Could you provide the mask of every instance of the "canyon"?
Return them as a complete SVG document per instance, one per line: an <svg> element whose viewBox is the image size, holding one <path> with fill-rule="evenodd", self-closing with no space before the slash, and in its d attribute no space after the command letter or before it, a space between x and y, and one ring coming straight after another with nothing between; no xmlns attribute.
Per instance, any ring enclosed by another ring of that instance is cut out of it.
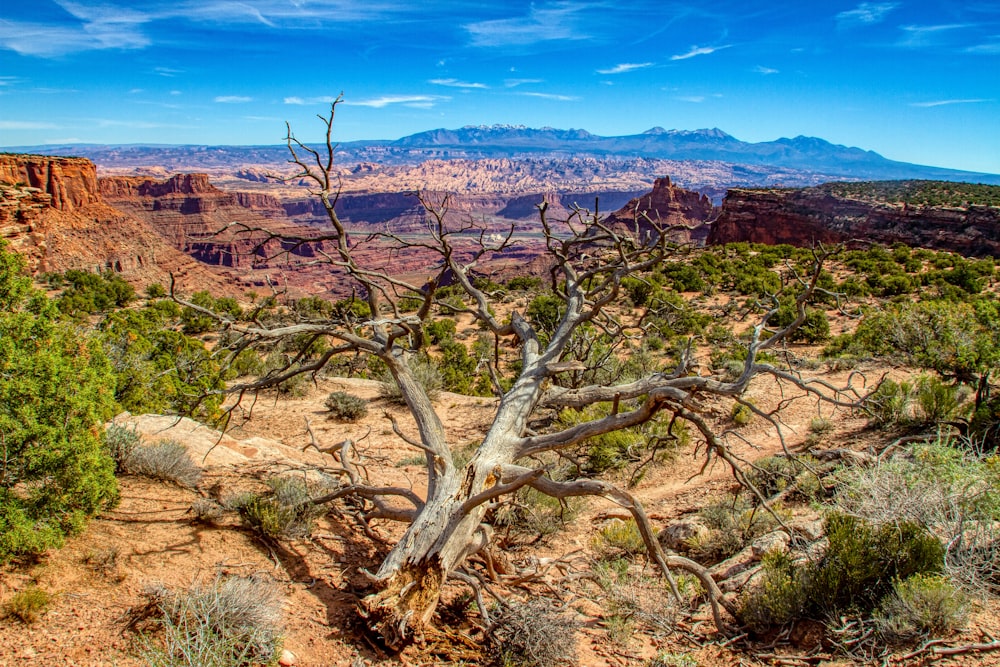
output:
<svg viewBox="0 0 1000 667"><path fill-rule="evenodd" d="M696 245L736 242L805 245L816 243L902 243L978 256L1000 256L1000 208L987 206L945 207L859 201L816 186L800 188L730 188L719 207L711 195L684 188L668 176L659 176L645 189L639 177L612 182L598 177L598 161L581 158L578 171L553 181L540 177L553 171L545 160L524 164L509 160L443 161L413 166L358 164L343 175L335 209L346 228L357 260L420 284L441 258L430 249L401 246L427 236L433 218L409 188L421 189L423 200L439 212L460 256L471 257L480 233L495 239L511 234L513 243L501 253L485 255L476 267L482 274L505 278L518 273L544 274L544 236L538 213L541 205L556 234L569 233L564 223L581 207L596 208L610 227L625 230L648 242L669 227L671 241ZM174 281L181 291L208 290L232 296L263 289L298 295L313 294L341 297L350 294L340 272L325 260L335 249L336 236L322 204L299 179L282 178L264 168L243 166L237 175L199 173L98 175L97 165L86 158L0 154L0 236L24 256L35 274L77 268L114 271L139 286ZM456 186L466 184L451 195L443 186Z"/></svg>

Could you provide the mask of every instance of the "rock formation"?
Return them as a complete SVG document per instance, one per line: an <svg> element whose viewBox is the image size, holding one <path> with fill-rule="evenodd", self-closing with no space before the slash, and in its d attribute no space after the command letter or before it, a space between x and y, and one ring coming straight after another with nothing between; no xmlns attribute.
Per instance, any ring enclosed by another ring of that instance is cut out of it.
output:
<svg viewBox="0 0 1000 667"><path fill-rule="evenodd" d="M805 246L814 243L852 243L875 242L889 244L900 242L909 245L957 252L970 256L1000 256L1000 208L980 206L961 208L933 207L870 203L836 196L817 187L792 190L765 190L733 189L725 198L720 215L712 224L708 244L743 242Z"/></svg>
<svg viewBox="0 0 1000 667"><path fill-rule="evenodd" d="M72 211L99 201L97 186L96 167L91 161L83 158L71 158L31 155L0 154L0 182L17 186L36 188L49 195L49 204L52 208L63 211Z"/></svg>
<svg viewBox="0 0 1000 667"><path fill-rule="evenodd" d="M687 243L703 243L708 233L706 223L712 220L717 211L708 197L699 193L679 188L672 184L669 177L662 177L655 180L652 191L631 201L606 219L606 223L611 226L637 231L641 238L653 239L658 235L656 229L676 228L669 233L672 240Z"/></svg>

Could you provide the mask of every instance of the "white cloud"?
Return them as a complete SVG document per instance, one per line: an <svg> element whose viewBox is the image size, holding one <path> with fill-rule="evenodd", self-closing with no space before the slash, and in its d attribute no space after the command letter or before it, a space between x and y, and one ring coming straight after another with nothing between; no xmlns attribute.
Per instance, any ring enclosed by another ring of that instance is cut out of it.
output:
<svg viewBox="0 0 1000 667"><path fill-rule="evenodd" d="M628 72L653 66L655 64L651 62L644 63L622 63L610 68L596 70L597 73L601 74L610 75L624 73Z"/></svg>
<svg viewBox="0 0 1000 667"><path fill-rule="evenodd" d="M972 54L995 55L1000 54L1000 41L997 42L987 43L970 46L964 49L964 52Z"/></svg>
<svg viewBox="0 0 1000 667"><path fill-rule="evenodd" d="M753 68L754 72L764 75L771 75L779 73L779 70L772 68L767 67L759 65Z"/></svg>
<svg viewBox="0 0 1000 667"><path fill-rule="evenodd" d="M545 81L541 79L521 78L513 78L511 79L505 79L504 84L505 87L510 88L516 87L521 85L542 83ZM513 67L510 71L515 71Z"/></svg>
<svg viewBox="0 0 1000 667"><path fill-rule="evenodd" d="M994 100L981 98L976 98L972 99L956 99L938 100L932 101L911 103L911 106L921 108L929 108L941 106L960 104L971 104L992 102Z"/></svg>
<svg viewBox="0 0 1000 667"><path fill-rule="evenodd" d="M904 38L897 42L898 46L913 48L917 48L931 46L935 45L945 34L955 30L961 30L971 26L968 24L940 24L938 25L929 25L921 26L913 25L903 26Z"/></svg>
<svg viewBox="0 0 1000 667"><path fill-rule="evenodd" d="M485 84L476 82L466 82L451 78L430 79L428 82L435 85L450 87L470 89L487 89L490 87Z"/></svg>
<svg viewBox="0 0 1000 667"><path fill-rule="evenodd" d="M295 105L331 104L338 99L336 96L324 96L305 98L294 96L290 97L284 97L284 104Z"/></svg>
<svg viewBox="0 0 1000 667"><path fill-rule="evenodd" d="M676 100L684 102L693 103L701 103L705 101L705 96L695 95L689 96L679 96L675 97Z"/></svg>
<svg viewBox="0 0 1000 667"><path fill-rule="evenodd" d="M136 49L145 48L151 41L128 25L118 25L68 26L0 20L0 48L11 50L21 55L44 57L56 57L75 52L83 51L115 48L120 49Z"/></svg>
<svg viewBox="0 0 1000 667"><path fill-rule="evenodd" d="M0 129L7 130L33 130L54 129L58 129L57 125L50 123L27 121L16 121L0 120Z"/></svg>
<svg viewBox="0 0 1000 667"><path fill-rule="evenodd" d="M171 78L175 77L179 74L183 74L183 70L176 69L165 67L160 66L154 68L154 72L159 75L165 77Z"/></svg>
<svg viewBox="0 0 1000 667"><path fill-rule="evenodd" d="M522 92L517 94L522 96L526 96L549 100L560 101L576 101L580 99L580 97L557 94L534 92Z"/></svg>
<svg viewBox="0 0 1000 667"><path fill-rule="evenodd" d="M858 5L855 9L844 11L837 14L835 18L839 27L844 28L861 25L871 25L879 23L885 20L886 16L897 7L900 3L892 2L880 3L864 2Z"/></svg>
<svg viewBox="0 0 1000 667"><path fill-rule="evenodd" d="M253 97L232 95L226 96L216 96L214 99L215 102L220 103L232 104L247 103L253 101Z"/></svg>
<svg viewBox="0 0 1000 667"><path fill-rule="evenodd" d="M733 45L725 45L717 47L706 47L692 46L688 52L681 54L671 56L670 60L675 61L687 59L702 55L708 55L723 49L729 48Z"/></svg>
<svg viewBox="0 0 1000 667"><path fill-rule="evenodd" d="M472 45L482 47L498 47L523 46L550 41L569 41L590 39L590 35L586 33L578 20L577 14L586 8L586 5L564 2L541 8L535 6L531 7L527 16L482 21L467 24L463 27L470 35Z"/></svg>
<svg viewBox="0 0 1000 667"><path fill-rule="evenodd" d="M343 103L349 106L361 106L373 108L383 108L390 105L398 104L418 108L431 108L439 101L452 99L446 96L426 95L389 95L366 100L354 101L345 100Z"/></svg>

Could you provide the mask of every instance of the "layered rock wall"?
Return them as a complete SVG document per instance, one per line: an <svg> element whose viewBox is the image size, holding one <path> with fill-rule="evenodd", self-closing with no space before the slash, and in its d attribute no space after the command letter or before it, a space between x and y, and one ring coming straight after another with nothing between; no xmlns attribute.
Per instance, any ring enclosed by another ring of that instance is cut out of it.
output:
<svg viewBox="0 0 1000 667"><path fill-rule="evenodd" d="M0 182L13 186L36 188L50 196L49 206L58 210L71 211L99 201L100 197L97 184L96 167L90 160L82 158L4 154L0 156Z"/></svg>
<svg viewBox="0 0 1000 667"><path fill-rule="evenodd" d="M708 244L743 242L805 246L815 243L904 243L908 245L957 252L970 256L1000 256L1000 208L980 206L957 208L910 206L903 204L878 204L841 198L816 188L796 190L729 190L718 219L712 224Z"/></svg>

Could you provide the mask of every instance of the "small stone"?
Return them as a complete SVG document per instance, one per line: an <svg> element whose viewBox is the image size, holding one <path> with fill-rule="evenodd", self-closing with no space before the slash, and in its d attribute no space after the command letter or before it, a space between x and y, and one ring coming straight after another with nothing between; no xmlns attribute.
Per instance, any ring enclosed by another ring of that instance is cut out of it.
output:
<svg viewBox="0 0 1000 667"><path fill-rule="evenodd" d="M790 538L787 533L780 531L776 531L771 533L760 536L752 542L751 546L755 560L759 560L767 553L774 551L782 553L787 553L789 549Z"/></svg>
<svg viewBox="0 0 1000 667"><path fill-rule="evenodd" d="M283 667L289 667L293 666L297 664L297 658L294 653L287 649L283 649L277 663Z"/></svg>
<svg viewBox="0 0 1000 667"><path fill-rule="evenodd" d="M711 530L695 517L674 521L659 533L658 538L663 547L675 551L682 552L686 551L690 542L705 538Z"/></svg>

